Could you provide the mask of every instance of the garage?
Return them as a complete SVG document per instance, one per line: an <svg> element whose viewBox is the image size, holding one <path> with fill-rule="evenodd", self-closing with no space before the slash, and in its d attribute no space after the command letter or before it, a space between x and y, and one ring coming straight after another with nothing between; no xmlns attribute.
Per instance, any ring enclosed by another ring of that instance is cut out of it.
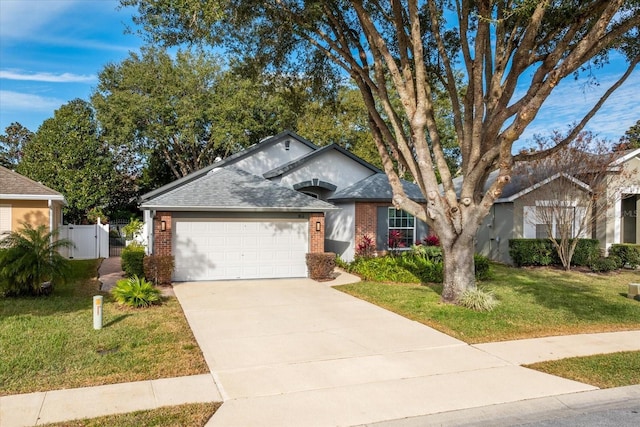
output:
<svg viewBox="0 0 640 427"><path fill-rule="evenodd" d="M174 234L172 251L175 257L174 281L224 280L245 279L307 277L305 254L309 251L309 220L271 219L247 220L219 219L175 219L172 226Z"/></svg>

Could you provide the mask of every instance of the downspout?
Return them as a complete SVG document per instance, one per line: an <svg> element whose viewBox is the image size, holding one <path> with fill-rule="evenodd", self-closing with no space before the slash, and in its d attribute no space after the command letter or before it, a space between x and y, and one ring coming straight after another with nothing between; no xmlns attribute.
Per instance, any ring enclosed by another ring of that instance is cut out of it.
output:
<svg viewBox="0 0 640 427"><path fill-rule="evenodd" d="M54 216L53 203L51 199L48 199L49 216L49 220L50 238L50 244L53 244Z"/></svg>

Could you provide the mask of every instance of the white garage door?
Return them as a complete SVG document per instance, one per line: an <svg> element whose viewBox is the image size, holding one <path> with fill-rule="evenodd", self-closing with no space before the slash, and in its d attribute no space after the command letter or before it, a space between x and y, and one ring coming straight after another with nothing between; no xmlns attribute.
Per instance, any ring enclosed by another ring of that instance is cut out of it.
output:
<svg viewBox="0 0 640 427"><path fill-rule="evenodd" d="M181 281L248 279L270 278L307 277L305 254L309 251L308 234L308 221L274 220L246 221L182 220L178 219L173 222L174 235L173 244L173 252L175 256L174 280Z"/></svg>

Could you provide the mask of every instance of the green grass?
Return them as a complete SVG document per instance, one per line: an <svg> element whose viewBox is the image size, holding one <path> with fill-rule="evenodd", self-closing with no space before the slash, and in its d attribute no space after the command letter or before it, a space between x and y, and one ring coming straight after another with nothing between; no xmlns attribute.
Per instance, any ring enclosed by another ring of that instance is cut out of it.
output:
<svg viewBox="0 0 640 427"><path fill-rule="evenodd" d="M144 309L126 309L115 303L110 294L98 291L97 271L99 260L72 261L72 270L66 285L57 285L52 295L47 297L0 298L0 395L99 385L207 373L207 366L176 298L166 298L162 305ZM95 295L104 295L103 330L93 330L92 298Z"/></svg>
<svg viewBox="0 0 640 427"><path fill-rule="evenodd" d="M151 427L155 426L160 427L181 427L188 426L193 427L205 425L209 419L219 407L221 403L199 403L197 404L189 404L123 414L66 422L48 424L42 425L46 427L125 427L138 426Z"/></svg>
<svg viewBox="0 0 640 427"><path fill-rule="evenodd" d="M419 285L364 282L336 287L340 290L388 309L411 319L421 322L469 343L477 343L559 335L638 329L638 320L640 316L640 302L626 298L629 282L640 282L640 271L622 271L605 274L570 272L548 268L521 269L493 264L493 278L480 284L493 291L500 304L492 312L478 312L440 302L441 285L423 286Z"/></svg>
<svg viewBox="0 0 640 427"><path fill-rule="evenodd" d="M619 387L640 384L640 352L633 351L583 357L579 357L538 363L526 367L581 382L593 385L600 388Z"/></svg>

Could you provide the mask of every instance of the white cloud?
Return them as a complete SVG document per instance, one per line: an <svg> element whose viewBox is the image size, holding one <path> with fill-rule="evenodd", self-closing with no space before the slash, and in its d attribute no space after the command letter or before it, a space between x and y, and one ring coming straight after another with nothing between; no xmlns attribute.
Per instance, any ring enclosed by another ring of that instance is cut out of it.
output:
<svg viewBox="0 0 640 427"><path fill-rule="evenodd" d="M0 70L0 79L43 82L58 83L88 83L95 82L97 78L95 75L79 75L71 73L66 73L56 74L44 72L32 73L25 73L10 71Z"/></svg>
<svg viewBox="0 0 640 427"><path fill-rule="evenodd" d="M21 39L39 35L39 29L48 23L57 19L58 16L70 8L75 6L78 1L70 0L46 1L3 0L0 3L0 37L4 39Z"/></svg>
<svg viewBox="0 0 640 427"><path fill-rule="evenodd" d="M10 91L0 91L0 110L15 111L39 111L48 112L58 108L66 102L56 98Z"/></svg>

